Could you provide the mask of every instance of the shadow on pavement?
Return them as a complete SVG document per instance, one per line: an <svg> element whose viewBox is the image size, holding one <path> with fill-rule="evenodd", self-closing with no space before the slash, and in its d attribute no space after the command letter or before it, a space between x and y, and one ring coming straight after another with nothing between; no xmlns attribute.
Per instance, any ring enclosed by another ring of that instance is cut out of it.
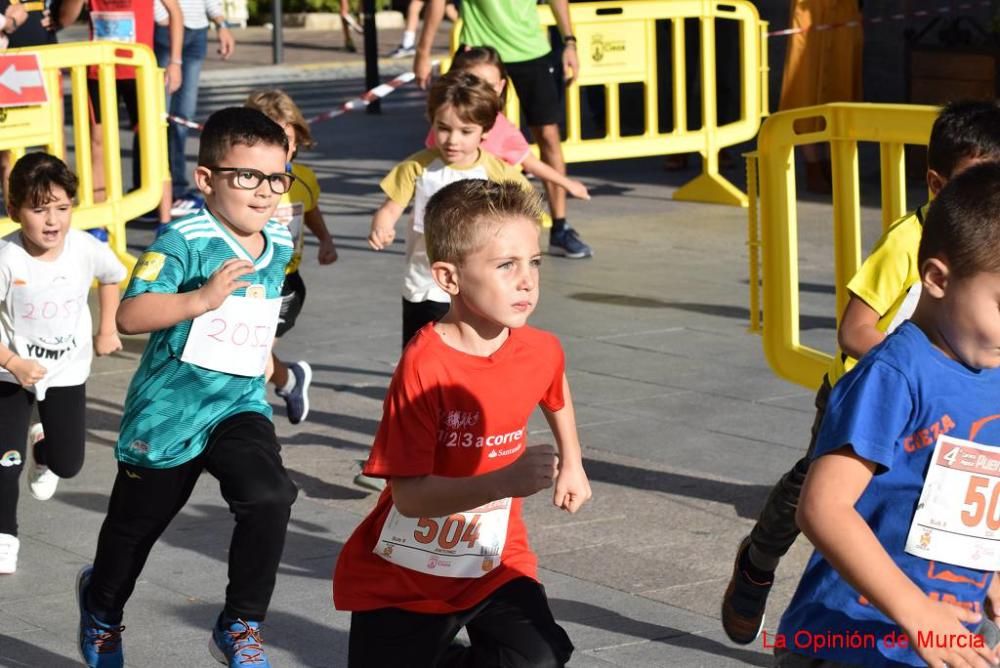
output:
<svg viewBox="0 0 1000 668"><path fill-rule="evenodd" d="M53 668L76 668L81 665L79 658L71 659L36 646L16 637L0 634L0 665L12 668L23 666Z"/></svg>

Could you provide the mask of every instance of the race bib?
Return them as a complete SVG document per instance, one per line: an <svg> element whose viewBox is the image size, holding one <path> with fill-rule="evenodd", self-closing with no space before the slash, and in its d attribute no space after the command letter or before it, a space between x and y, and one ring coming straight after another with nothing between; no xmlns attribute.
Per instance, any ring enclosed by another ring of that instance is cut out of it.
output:
<svg viewBox="0 0 1000 668"><path fill-rule="evenodd" d="M281 303L281 298L268 299L230 295L220 307L194 319L181 356L182 361L208 369L239 376L255 377L264 373L276 329ZM248 294L256 286L251 286L247 290Z"/></svg>
<svg viewBox="0 0 1000 668"><path fill-rule="evenodd" d="M511 498L504 498L472 510L443 517L406 518L392 506L373 551L382 558L400 566L423 573L443 577L478 578L498 567L506 539L511 503Z"/></svg>
<svg viewBox="0 0 1000 668"><path fill-rule="evenodd" d="M56 284L42 289L34 288L30 290L25 287L15 286L13 290L14 331L17 338L51 347L61 347L73 338L77 330L82 312L87 308L87 296L71 286Z"/></svg>
<svg viewBox="0 0 1000 668"><path fill-rule="evenodd" d="M132 43L136 42L136 22L134 14L128 11L97 11L90 14L95 40L107 40Z"/></svg>
<svg viewBox="0 0 1000 668"><path fill-rule="evenodd" d="M985 445L942 435L938 437L916 511L907 538L905 551L914 556L968 568L991 571L1000 570L1000 451L1000 447Z"/></svg>

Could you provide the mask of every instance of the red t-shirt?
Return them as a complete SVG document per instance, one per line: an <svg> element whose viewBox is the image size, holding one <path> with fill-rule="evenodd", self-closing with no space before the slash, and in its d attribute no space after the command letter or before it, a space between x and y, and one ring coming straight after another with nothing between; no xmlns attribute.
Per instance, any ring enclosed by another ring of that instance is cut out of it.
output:
<svg viewBox="0 0 1000 668"><path fill-rule="evenodd" d="M503 113L498 113L495 123L481 144L481 148L511 165L516 166L521 164L530 152L530 146L521 131L506 118ZM436 148L436 139L433 126L431 127L425 140L426 148Z"/></svg>
<svg viewBox="0 0 1000 668"><path fill-rule="evenodd" d="M154 27L153 0L90 0L90 40L110 40L143 44L153 49ZM135 67L116 66L116 79L135 79ZM96 66L88 69L88 77L97 78Z"/></svg>
<svg viewBox="0 0 1000 668"><path fill-rule="evenodd" d="M526 326L511 330L508 340L490 357L472 356L447 346L430 324L421 329L405 350L389 387L372 451L363 471L368 475L390 479L377 504L349 538L339 556L334 575L334 602L337 609L356 611L393 607L424 613L450 613L474 607L507 582L520 577L537 578L537 559L529 546L521 511L523 499L512 499L504 547L497 566L480 577L451 577L429 574L390 562L373 552L392 506L392 478L434 475L461 477L481 475L510 465L526 450L528 418L539 404L553 412L563 408L564 355L559 341L552 334Z"/></svg>

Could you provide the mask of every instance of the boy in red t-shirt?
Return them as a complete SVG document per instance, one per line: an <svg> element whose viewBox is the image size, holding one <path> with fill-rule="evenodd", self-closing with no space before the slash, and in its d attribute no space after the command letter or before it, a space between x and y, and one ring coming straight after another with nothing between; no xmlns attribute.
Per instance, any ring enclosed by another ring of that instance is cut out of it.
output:
<svg viewBox="0 0 1000 668"><path fill-rule="evenodd" d="M385 398L382 420L364 474L389 480L377 504L345 544L333 575L335 607L352 611L349 667L460 665L563 666L574 648L550 612L521 514L522 498L555 485L553 504L573 513L592 496L583 464L561 346L553 335L524 325L538 300L540 201L517 184L465 179L444 187L428 201L424 233L436 283L451 296L451 308L442 320L424 326L405 349ZM537 405L541 407L559 447L558 457L550 445L527 446L527 421ZM452 643L462 626L467 627L471 647Z"/></svg>

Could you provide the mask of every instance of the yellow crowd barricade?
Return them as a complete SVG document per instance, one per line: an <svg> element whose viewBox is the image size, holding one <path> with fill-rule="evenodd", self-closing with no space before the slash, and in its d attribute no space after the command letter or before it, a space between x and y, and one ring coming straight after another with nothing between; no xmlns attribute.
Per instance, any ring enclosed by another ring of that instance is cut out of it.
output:
<svg viewBox="0 0 1000 668"><path fill-rule="evenodd" d="M71 95L72 130L75 153L74 170L79 178L78 203L73 212L73 226L82 229L107 227L110 247L131 271L135 260L126 250L125 222L157 207L163 193L163 181L168 180L164 80L151 49L143 45L109 42L82 42L9 50L7 54L28 53L38 54L49 102L41 106L8 108L0 111L0 150L10 151L14 160L19 159L27 150L39 147L64 159L66 154L63 113L62 72L68 70ZM123 193L115 66L134 66L138 103L140 170L141 186L127 193ZM87 86L89 68L96 68L100 99L101 135L103 146L103 172L106 200L95 203L91 145L91 125ZM17 226L8 218L0 218L0 237L10 232Z"/></svg>
<svg viewBox="0 0 1000 668"><path fill-rule="evenodd" d="M703 166L701 174L675 191L674 199L747 206L747 196L719 173L718 154L722 148L748 141L756 135L767 106L767 73L766 22L761 22L755 6L747 0L632 0L613 2L569 4L580 64L580 76L566 91L566 138L561 146L567 163L700 152ZM717 124L716 48L715 19L731 20L738 25L740 61L740 114L737 120L721 125ZM700 76L702 128L687 128L687 67L685 44L685 22L688 18L700 21ZM657 25L659 21L669 21L671 101L674 128L665 131L660 128L659 98L661 76L657 67ZM581 93L590 86L603 89L605 135L593 138L582 138ZM641 83L644 131L632 135L622 132L621 86ZM508 85L505 115L516 125L520 118L520 107L512 86ZM547 4L538 7L543 30L555 24L555 19ZM462 24L457 22L452 34L452 52L458 49ZM441 63L442 73L451 65L448 59Z"/></svg>
<svg viewBox="0 0 1000 668"><path fill-rule="evenodd" d="M800 343L797 217L794 148L799 145L821 143L830 146L833 190L833 252L837 318L838 323L849 298L846 286L862 262L860 187L858 164L858 142L878 143L880 152L883 230L907 211L904 148L905 144L926 145L939 108L930 106L885 104L837 103L780 112L769 117L761 128L756 152L747 155L749 206L749 232L751 329L761 332L767 362L778 376L809 388L818 387L831 362L833 356ZM759 184L759 237L757 233L757 191L753 183ZM762 304L763 326L758 312Z"/></svg>

